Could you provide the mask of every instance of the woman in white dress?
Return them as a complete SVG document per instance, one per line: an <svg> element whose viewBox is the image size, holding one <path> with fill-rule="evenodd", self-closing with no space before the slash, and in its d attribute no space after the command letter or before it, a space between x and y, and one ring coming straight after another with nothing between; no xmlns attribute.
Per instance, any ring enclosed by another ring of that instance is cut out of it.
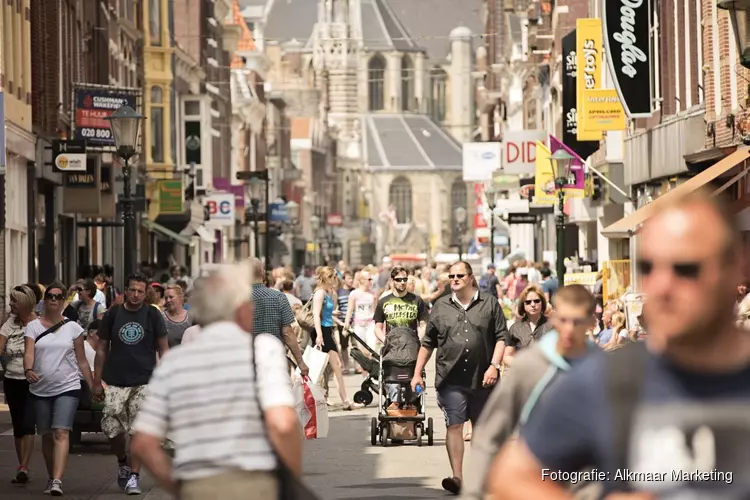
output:
<svg viewBox="0 0 750 500"><path fill-rule="evenodd" d="M354 333L363 340L373 349L378 350L378 341L374 332L375 323L373 318L375 307L377 303L377 297L372 293L373 279L372 275L366 271L360 272L359 287L349 295L347 312L343 328L347 331L353 319Z"/></svg>

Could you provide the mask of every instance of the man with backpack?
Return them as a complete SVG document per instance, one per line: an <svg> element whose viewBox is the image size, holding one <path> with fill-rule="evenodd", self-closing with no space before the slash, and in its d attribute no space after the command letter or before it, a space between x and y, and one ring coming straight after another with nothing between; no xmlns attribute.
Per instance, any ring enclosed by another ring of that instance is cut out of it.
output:
<svg viewBox="0 0 750 500"><path fill-rule="evenodd" d="M482 276L479 282L479 287L481 291L490 295L496 298L502 297L502 289L496 274L496 270L495 265L491 263L488 265L486 274Z"/></svg>
<svg viewBox="0 0 750 500"><path fill-rule="evenodd" d="M106 397L101 424L102 430L107 436L118 461L118 485L129 495L141 494L139 477L140 463L135 460L128 461L126 435L131 432L131 428L145 395L147 385L157 364L157 355L162 356L168 351L167 330L162 314L155 308L145 304L148 280L145 275L135 274L128 277L126 284L125 302L121 305L115 305L106 312L101 320L95 365L93 393L96 398ZM106 389L101 385L106 382Z"/></svg>
<svg viewBox="0 0 750 500"><path fill-rule="evenodd" d="M500 453L490 474L490 494L502 499L554 499L571 498L568 490L571 480L601 480L605 495L620 493L622 498L674 498L727 499L750 498L750 419L750 336L736 326L732 312L737 283L744 278L742 238L733 212L709 191L700 191L663 204L639 230L638 270L646 300L644 311L649 335L645 342L636 342L614 352L595 354L573 368L541 404L521 431L521 439L507 445Z"/></svg>

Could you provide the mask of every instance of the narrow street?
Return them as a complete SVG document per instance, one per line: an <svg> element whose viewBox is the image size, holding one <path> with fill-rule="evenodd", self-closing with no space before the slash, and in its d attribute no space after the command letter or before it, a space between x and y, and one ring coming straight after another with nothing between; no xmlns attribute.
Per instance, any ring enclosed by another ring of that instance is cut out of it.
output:
<svg viewBox="0 0 750 500"><path fill-rule="evenodd" d="M444 449L444 428L441 415L434 398L434 391L428 387L428 416L433 417L435 424L435 442L433 447L412 444L384 447L370 445L370 418L376 415L377 399L367 408L347 413L336 409L330 412L330 433L328 439L305 442L305 479L321 499L350 499L377 498L381 500L412 499L423 499L447 496L440 487L440 481L448 472L447 456ZM74 450L70 457L64 481L65 498L76 500L109 500L126 496L116 486L114 459L108 452L108 447L101 435L88 435L83 437L87 444ZM24 486L10 484L16 465L12 434L7 406L0 405L0 499L5 500L19 500L48 498L42 492L44 482L40 476L44 469L39 441L32 463L32 482ZM153 481L146 475L143 480L144 494L142 498L149 500L167 500L170 496L153 487ZM359 375L346 376L348 395L352 396L362 382ZM430 370L427 382L430 387L434 378ZM331 393L337 394L334 382Z"/></svg>

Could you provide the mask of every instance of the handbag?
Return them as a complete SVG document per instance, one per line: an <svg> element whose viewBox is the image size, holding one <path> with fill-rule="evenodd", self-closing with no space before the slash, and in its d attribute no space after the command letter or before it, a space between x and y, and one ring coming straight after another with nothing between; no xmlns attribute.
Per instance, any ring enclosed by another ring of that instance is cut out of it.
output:
<svg viewBox="0 0 750 500"><path fill-rule="evenodd" d="M318 497L292 473L276 450L268 434L265 418L258 395L260 391L256 390L255 397L264 430L265 436L271 448L277 463L276 473L279 491L278 500L318 500ZM255 347L255 334L252 334L251 340L252 362L252 367L254 379L257 387L258 382L257 371Z"/></svg>
<svg viewBox="0 0 750 500"><path fill-rule="evenodd" d="M300 327L306 330L311 330L315 328L314 317L312 307L313 300L311 298L300 310L295 313L295 318Z"/></svg>

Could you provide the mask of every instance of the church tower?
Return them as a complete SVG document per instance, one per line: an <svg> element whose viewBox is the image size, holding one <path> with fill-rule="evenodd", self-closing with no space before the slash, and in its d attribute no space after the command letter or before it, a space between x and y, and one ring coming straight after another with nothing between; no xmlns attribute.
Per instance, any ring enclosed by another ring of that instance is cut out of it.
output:
<svg viewBox="0 0 750 500"><path fill-rule="evenodd" d="M352 27L358 12L358 0L318 0L318 17L314 33L314 42L313 62L315 70L324 86L323 111L330 127L335 130L338 143L338 156L354 159L360 158L360 138L356 121L357 111L357 56L358 48L355 31Z"/></svg>

